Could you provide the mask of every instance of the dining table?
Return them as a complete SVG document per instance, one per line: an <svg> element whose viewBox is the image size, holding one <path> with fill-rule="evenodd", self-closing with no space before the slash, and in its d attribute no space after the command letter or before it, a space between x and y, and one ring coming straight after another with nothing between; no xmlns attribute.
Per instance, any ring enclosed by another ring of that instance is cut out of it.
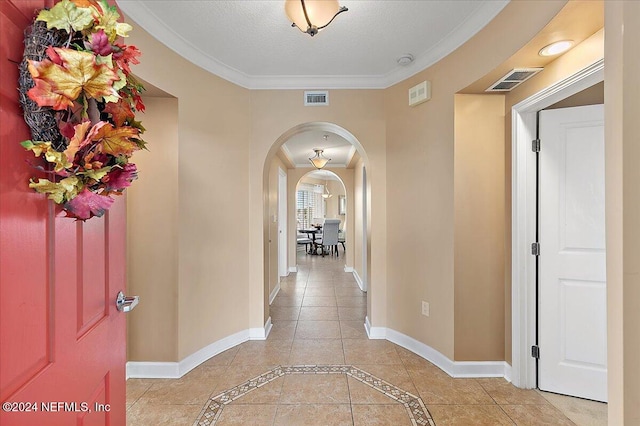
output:
<svg viewBox="0 0 640 426"><path fill-rule="evenodd" d="M304 233L308 235L308 237L312 240L311 247L308 252L308 254L317 255L317 247L315 244L316 239L316 235L322 233L322 226L315 226L312 228L299 230L300 233Z"/></svg>

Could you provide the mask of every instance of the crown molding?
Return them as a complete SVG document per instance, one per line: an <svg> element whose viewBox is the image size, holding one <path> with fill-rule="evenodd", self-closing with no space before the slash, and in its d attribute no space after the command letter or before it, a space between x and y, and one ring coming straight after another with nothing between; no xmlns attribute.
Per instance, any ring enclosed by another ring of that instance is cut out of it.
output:
<svg viewBox="0 0 640 426"><path fill-rule="evenodd" d="M384 89L394 85L422 71L440 60L458 48L478 32L489 22L508 4L509 0L486 1L466 20L455 28L437 44L417 56L415 61L407 66L398 68L384 75L337 75L333 76L293 75L276 75L272 76L250 75L227 65L208 55L186 40L165 24L147 7L142 2L135 0L116 0L117 4L127 17L169 48L196 65L228 81L245 88L255 90L290 89L308 89L312 88L333 89Z"/></svg>

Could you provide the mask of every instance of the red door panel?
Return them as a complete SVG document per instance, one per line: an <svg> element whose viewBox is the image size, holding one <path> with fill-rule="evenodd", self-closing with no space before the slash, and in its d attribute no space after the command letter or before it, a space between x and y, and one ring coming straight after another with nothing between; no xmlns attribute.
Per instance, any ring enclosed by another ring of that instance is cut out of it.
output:
<svg viewBox="0 0 640 426"><path fill-rule="evenodd" d="M105 222L104 218L95 218L99 220L87 221L84 225L79 223L77 229L77 247L76 254L82 265L82 274L78 278L77 292L78 314L77 322L78 338L80 338L108 315L108 308L105 304L105 300L108 300L108 292L105 259L106 249Z"/></svg>
<svg viewBox="0 0 640 426"><path fill-rule="evenodd" d="M125 317L115 307L116 294L125 286L125 199L118 199L104 218L94 218L84 223L65 218L53 203L28 188L28 181L35 171L28 163L34 156L22 148L18 142L31 138L18 102L18 66L23 52L23 31L32 21L35 11L51 3L44 0L0 0L0 401L13 403L21 411L29 407L32 412L0 412L0 425L125 425Z"/></svg>
<svg viewBox="0 0 640 426"><path fill-rule="evenodd" d="M39 307L49 305L49 279L47 267L47 202L28 188L28 169L21 166L31 157L17 142L30 136L23 121L17 95L18 64L22 58L22 44L15 42L23 38L23 30L30 21L16 5L2 1L0 13L0 37L2 37L0 67L0 257L0 319L2 326L0 337L0 399L5 400L9 392L15 391L20 384L33 377L48 365L50 356L50 333L47 312ZM19 167L8 167L8 158L20 165ZM15 322L21 323L24 327L3 326ZM18 262L5 261L11 258L23 258ZM26 6L19 1L19 6Z"/></svg>

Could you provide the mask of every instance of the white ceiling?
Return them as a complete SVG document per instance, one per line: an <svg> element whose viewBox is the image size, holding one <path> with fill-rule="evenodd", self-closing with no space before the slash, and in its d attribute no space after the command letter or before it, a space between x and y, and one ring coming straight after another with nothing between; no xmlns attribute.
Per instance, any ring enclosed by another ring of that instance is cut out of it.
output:
<svg viewBox="0 0 640 426"><path fill-rule="evenodd" d="M509 0L341 0L340 4L349 8L348 12L340 14L333 23L313 38L292 27L284 12L284 0L192 0L170 1L148 0L117 0L118 5L128 17L166 45L194 63L236 84L250 89L289 88L323 89L340 88L386 88L426 68L454 50L481 29L507 4ZM416 59L407 66L398 65L397 58L411 53Z"/></svg>
<svg viewBox="0 0 640 426"><path fill-rule="evenodd" d="M356 151L354 146L344 138L335 134L324 131L309 131L295 135L290 138L282 147L283 152L296 167L313 167L308 159L315 155L313 148L324 149L323 156L332 159L326 167L346 167L349 162ZM327 141L322 137L328 135Z"/></svg>

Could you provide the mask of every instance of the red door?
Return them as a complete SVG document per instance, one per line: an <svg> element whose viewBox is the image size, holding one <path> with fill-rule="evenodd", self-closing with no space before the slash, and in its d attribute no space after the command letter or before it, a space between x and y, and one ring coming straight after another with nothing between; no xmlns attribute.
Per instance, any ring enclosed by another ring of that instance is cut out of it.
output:
<svg viewBox="0 0 640 426"><path fill-rule="evenodd" d="M28 179L35 172L26 161L34 158L18 142L31 138L18 102L18 66L23 52L23 30L32 22L34 11L52 3L45 0L0 0L0 343L0 400L3 404L0 419L1 426L56 425L125 425L125 316L115 308L116 295L125 286L125 199L118 200L104 217L91 219L84 223L63 217L51 202L28 188Z"/></svg>

